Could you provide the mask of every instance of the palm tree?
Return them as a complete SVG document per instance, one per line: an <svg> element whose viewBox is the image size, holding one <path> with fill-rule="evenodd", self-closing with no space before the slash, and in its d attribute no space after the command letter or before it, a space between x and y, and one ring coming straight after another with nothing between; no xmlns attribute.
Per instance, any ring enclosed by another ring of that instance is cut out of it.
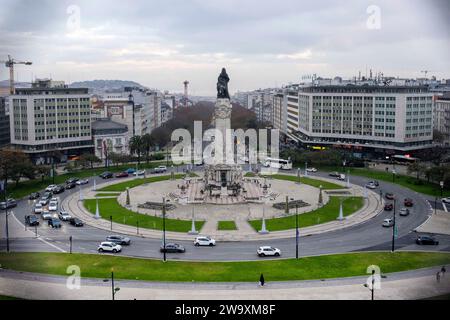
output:
<svg viewBox="0 0 450 320"><path fill-rule="evenodd" d="M148 134L146 134L142 136L143 150L145 151L146 159L147 164L149 161L149 155L151 150L155 143L153 136L147 133Z"/></svg>
<svg viewBox="0 0 450 320"><path fill-rule="evenodd" d="M138 165L140 165L140 161L142 152L144 150L143 146L143 141L141 136L134 136L130 139L129 144L130 154L136 154L138 158Z"/></svg>

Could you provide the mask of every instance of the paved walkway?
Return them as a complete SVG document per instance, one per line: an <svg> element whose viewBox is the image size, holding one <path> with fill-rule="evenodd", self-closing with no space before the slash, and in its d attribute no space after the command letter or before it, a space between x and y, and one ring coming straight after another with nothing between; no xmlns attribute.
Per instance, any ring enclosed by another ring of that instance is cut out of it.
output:
<svg viewBox="0 0 450 320"><path fill-rule="evenodd" d="M450 235L450 213L446 212L442 210L437 210L435 214L431 214L429 219L415 230L418 232L429 233Z"/></svg>
<svg viewBox="0 0 450 320"><path fill-rule="evenodd" d="M158 300L162 299L173 300L202 300L206 299L239 300L253 299L262 300L308 300L325 299L356 300L369 300L371 296L370 290L362 285L367 282L367 277L354 277L339 279L283 282L272 282L268 279L265 287L260 287L256 283L173 283L115 280L116 287L120 287L120 291L116 294L116 299ZM99 279L81 279L80 289L71 289L67 288L67 282L72 283L68 277L56 276L0 270L0 294L27 299L48 299L63 300L68 299L91 300L111 299L110 283ZM436 280L436 272L441 269L439 267L389 274L381 279L380 289L375 290L375 300L391 300L420 299L442 295L450 292L450 273L443 276L438 284Z"/></svg>
<svg viewBox="0 0 450 320"><path fill-rule="evenodd" d="M304 236L328 232L357 225L366 221L376 216L383 210L384 202L377 193L367 190L367 199L363 208L341 221L337 220L300 229L300 236ZM204 226L200 232L211 236L220 241L255 241L263 239L271 239L292 238L294 235L293 230L278 231L263 235L259 234L248 225L245 215L240 219L235 219L239 230L233 231L218 231L216 227L218 219L209 221ZM79 193L75 193L65 198L61 205L74 216L78 217L87 224L100 229L107 230L111 230L111 224L109 220L99 219L95 219L93 215L84 208L82 201L79 200ZM136 227L117 223L113 223L113 232L130 235L136 235ZM140 236L144 237L161 239L162 235L162 231L140 228ZM175 240L192 240L192 235L176 232L166 232L166 236L170 239ZM364 188L352 184L350 192L354 195L365 196ZM105 186L118 183L117 180L113 182L109 181L104 184L97 185L97 190ZM83 194L87 195L92 187L90 186L83 189ZM336 181L324 178L320 178L320 180L337 182ZM335 216L338 217L338 211Z"/></svg>

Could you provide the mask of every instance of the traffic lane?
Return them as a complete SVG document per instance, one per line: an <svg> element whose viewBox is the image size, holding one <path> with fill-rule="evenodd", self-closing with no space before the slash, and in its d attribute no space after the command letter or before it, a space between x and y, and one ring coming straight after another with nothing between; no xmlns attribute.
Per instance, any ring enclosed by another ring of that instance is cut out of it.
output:
<svg viewBox="0 0 450 320"><path fill-rule="evenodd" d="M435 234L410 232L410 233L400 238L396 238L394 242L395 246L395 250L399 249L413 251L417 250L420 251L450 251L450 236L448 235ZM416 240L419 235L432 235L435 239L439 241L439 245L420 245L416 244ZM391 240L375 246L366 248L362 251L392 250L392 234L391 236Z"/></svg>

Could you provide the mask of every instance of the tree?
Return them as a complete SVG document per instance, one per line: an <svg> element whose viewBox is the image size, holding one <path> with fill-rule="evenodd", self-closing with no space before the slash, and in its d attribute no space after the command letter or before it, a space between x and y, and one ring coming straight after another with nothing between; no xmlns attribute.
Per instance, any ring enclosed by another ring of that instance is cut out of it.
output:
<svg viewBox="0 0 450 320"><path fill-rule="evenodd" d="M28 176L33 176L34 169L32 164L27 155L21 151L15 150L9 150L5 149L0 151L0 180L4 180L6 186L9 179L14 180L17 185L21 177Z"/></svg>
<svg viewBox="0 0 450 320"><path fill-rule="evenodd" d="M44 182L45 177L50 175L51 167L46 165L39 165L41 166L36 166L36 174L41 177L41 181Z"/></svg>
<svg viewBox="0 0 450 320"><path fill-rule="evenodd" d="M408 165L407 170L408 174L411 174L416 173L416 179L418 180L420 179L420 175L424 174L426 170L426 167L422 164L419 162L415 162Z"/></svg>
<svg viewBox="0 0 450 320"><path fill-rule="evenodd" d="M91 169L93 169L94 165L94 163L99 163L102 161L94 154L89 153L85 153L80 156L80 162L83 167L87 167L87 165L85 164L89 163Z"/></svg>
<svg viewBox="0 0 450 320"><path fill-rule="evenodd" d="M132 154L136 154L138 158L138 164L140 165L141 156L144 149L143 146L143 141L141 136L135 136L131 138L129 142L130 153Z"/></svg>
<svg viewBox="0 0 450 320"><path fill-rule="evenodd" d="M147 164L149 162L149 158L150 152L153 147L155 143L154 141L154 137L150 134L146 134L142 136L142 140L144 152L145 152L146 160Z"/></svg>

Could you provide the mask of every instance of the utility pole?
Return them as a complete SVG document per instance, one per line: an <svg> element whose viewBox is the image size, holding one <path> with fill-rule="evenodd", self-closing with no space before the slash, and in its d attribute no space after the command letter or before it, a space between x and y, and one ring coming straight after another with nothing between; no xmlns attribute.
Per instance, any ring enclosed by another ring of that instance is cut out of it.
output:
<svg viewBox="0 0 450 320"><path fill-rule="evenodd" d="M296 202L296 217L295 215L296 219L296 259L298 259L298 254L299 238L299 234L298 217L298 205Z"/></svg>
<svg viewBox="0 0 450 320"><path fill-rule="evenodd" d="M395 245L396 227L396 199L394 198L393 218L393 223L392 240L392 245L391 252L394 252L395 250Z"/></svg>
<svg viewBox="0 0 450 320"><path fill-rule="evenodd" d="M134 98L133 96L131 91L128 97L129 98L128 103L129 104L132 106L132 122L133 120L132 127L132 137L136 136L135 135L135 105Z"/></svg>
<svg viewBox="0 0 450 320"><path fill-rule="evenodd" d="M163 205L162 209L163 219L163 261L166 262L166 243L165 220L166 211L165 204L165 199L163 196Z"/></svg>
<svg viewBox="0 0 450 320"><path fill-rule="evenodd" d="M8 211L7 192L7 179L0 181L1 183L0 187L4 193L5 211L5 216L6 222L5 220L6 226L6 248L8 253L10 252L9 239L9 232L8 215ZM5 170L5 177L7 177L7 170Z"/></svg>

